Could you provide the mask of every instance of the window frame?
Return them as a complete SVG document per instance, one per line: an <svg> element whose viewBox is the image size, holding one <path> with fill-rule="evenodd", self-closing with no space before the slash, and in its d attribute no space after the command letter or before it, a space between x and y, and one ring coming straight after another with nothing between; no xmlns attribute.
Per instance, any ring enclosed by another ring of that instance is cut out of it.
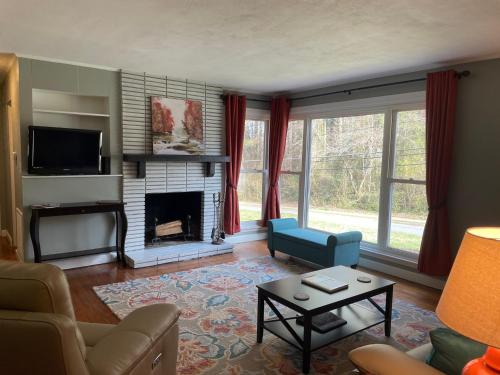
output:
<svg viewBox="0 0 500 375"><path fill-rule="evenodd" d="M303 121L302 160L302 168L300 172L282 170L281 174L299 175L298 220L300 227L307 227L309 212L309 205L312 147L312 123L313 119L358 116L383 113L384 117L383 142L378 219L378 235L377 244L362 242L361 251L376 258L389 259L398 264L415 267L419 253L389 247L393 188L395 184L401 183L425 185L425 181L410 179L394 178L397 117L397 112L404 111L425 109L425 91L418 91L408 93L329 103L299 107L292 107L289 121ZM240 173L262 173L262 194L261 211L263 217L268 188L268 161L270 111L248 108L245 120L265 121L264 142L263 169L241 169ZM260 220L241 222L242 230L248 230L261 229L262 216Z"/></svg>
<svg viewBox="0 0 500 375"><path fill-rule="evenodd" d="M307 184L309 185L308 189L307 206L303 207L305 211L307 211L307 221L309 214L309 198L311 182L310 175L312 164L312 124L314 120L317 120L329 118L354 117L359 116L365 116L379 114L384 114L384 128L382 157L381 164L381 178L380 185L382 186L383 173L384 171L383 167L385 152L385 142L386 116L388 110L375 107L373 108L357 108L349 110L342 110L338 112L331 112L331 114L324 112L319 115L313 115L308 117L309 135L309 140L308 138L309 148L308 162L309 174ZM362 241L362 243L365 247L379 250L380 234L377 233L377 244L369 243L371 242ZM381 205L380 196L382 193L382 188L379 193L379 202L378 225L378 232L380 231L380 215ZM320 229L304 226L308 228L321 231ZM308 224L308 221L304 222Z"/></svg>
<svg viewBox="0 0 500 375"><path fill-rule="evenodd" d="M261 218L258 220L244 221L240 221L240 226L242 230L249 230L261 228L268 187L268 154L269 132L270 112L265 110L247 108L246 112L245 121L260 121L264 122L264 143L263 148L264 152L263 159L263 170L255 169L240 169L240 178L242 173L262 173L262 191L261 214Z"/></svg>
<svg viewBox="0 0 500 375"><path fill-rule="evenodd" d="M299 107L292 107L290 121L298 119L304 119L303 161L303 182L301 198L302 202L299 202L299 225L307 228L309 205L312 137L311 136L313 119L359 116L380 113L384 113L384 128L380 188L378 222L378 232L377 245L362 241L362 251L370 253L378 257L389 258L403 264L415 266L419 255L405 250L392 248L388 246L391 215L392 189L394 183L400 182L405 179L394 179L392 173L394 169L394 159L396 127L395 117L398 111L425 109L425 91L416 91L408 93L329 103Z"/></svg>
<svg viewBox="0 0 500 375"><path fill-rule="evenodd" d="M306 143L307 125L305 117L299 117L290 117L288 122L288 126L290 126L290 122L297 121L303 121L302 146L302 151L301 170L298 172L294 171L280 170L280 177L279 184L281 184L281 175L299 175L299 192L297 205L298 211L297 215L297 219L299 227L302 227L304 223L304 205L303 205L305 197L304 195L305 183L305 161Z"/></svg>
<svg viewBox="0 0 500 375"><path fill-rule="evenodd" d="M391 224L393 192L395 184L401 184L426 185L426 180L418 180L410 178L395 178L396 154L397 130L397 116L399 112L425 110L425 103L415 103L402 106L398 106L385 115L390 115L390 126L388 142L389 146L387 162L387 172L383 178L384 188L380 191L384 191L385 217L380 221L385 224L383 229L382 238L380 237L381 233L379 227L379 238L378 243L382 245L384 252L389 252L401 257L408 258L416 261L418 258L418 254L407 250L398 249L390 246Z"/></svg>

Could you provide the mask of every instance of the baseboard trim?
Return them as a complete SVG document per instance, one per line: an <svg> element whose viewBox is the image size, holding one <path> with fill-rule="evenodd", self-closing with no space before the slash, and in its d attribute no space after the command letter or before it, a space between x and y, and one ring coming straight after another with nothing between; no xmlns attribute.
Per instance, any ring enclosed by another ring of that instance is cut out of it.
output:
<svg viewBox="0 0 500 375"><path fill-rule="evenodd" d="M235 235L227 236L225 240L227 242L233 244L262 240L267 239L267 231L259 231L255 232L251 232L249 233L241 232Z"/></svg>
<svg viewBox="0 0 500 375"><path fill-rule="evenodd" d="M12 246L13 242L12 238L9 232L7 231L9 230L3 229L1 232L1 236L7 238L8 241L10 246Z"/></svg>
<svg viewBox="0 0 500 375"><path fill-rule="evenodd" d="M425 275L409 269L404 268L400 266L396 266L389 264L380 262L372 259L368 259L362 256L361 255L359 265L362 267L373 270L377 271L423 285L433 288L441 290L443 289L446 281L442 279L429 276Z"/></svg>
<svg viewBox="0 0 500 375"><path fill-rule="evenodd" d="M103 254L98 254L81 256L72 258L59 259L53 260L49 260L43 263L49 263L55 265L64 270L98 265L103 264L116 262L116 253L101 253Z"/></svg>

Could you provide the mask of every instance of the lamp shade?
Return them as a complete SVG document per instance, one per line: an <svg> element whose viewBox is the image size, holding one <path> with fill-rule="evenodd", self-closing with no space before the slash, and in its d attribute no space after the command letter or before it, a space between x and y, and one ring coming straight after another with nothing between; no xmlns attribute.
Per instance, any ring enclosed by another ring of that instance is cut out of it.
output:
<svg viewBox="0 0 500 375"><path fill-rule="evenodd" d="M436 310L437 315L442 322L450 328L474 340L496 348L500 348L500 228L478 228L469 228L466 232Z"/></svg>

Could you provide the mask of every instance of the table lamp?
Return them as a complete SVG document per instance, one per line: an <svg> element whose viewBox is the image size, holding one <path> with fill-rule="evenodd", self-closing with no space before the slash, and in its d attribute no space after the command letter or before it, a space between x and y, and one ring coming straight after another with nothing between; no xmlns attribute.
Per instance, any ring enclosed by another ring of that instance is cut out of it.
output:
<svg viewBox="0 0 500 375"><path fill-rule="evenodd" d="M463 369L462 375L481 375L500 374L500 227L476 227L467 230L464 237L436 310L437 315L441 321L451 329L471 339L488 345L488 349L483 357L471 361Z"/></svg>

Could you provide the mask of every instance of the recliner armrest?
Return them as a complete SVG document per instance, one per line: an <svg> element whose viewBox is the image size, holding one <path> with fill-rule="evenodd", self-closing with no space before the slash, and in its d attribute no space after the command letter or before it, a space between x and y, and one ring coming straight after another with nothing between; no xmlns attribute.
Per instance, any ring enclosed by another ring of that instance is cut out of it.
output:
<svg viewBox="0 0 500 375"><path fill-rule="evenodd" d="M119 324L115 327L89 351L86 360L89 370L92 375L110 375L127 373L141 362L149 352L152 347L171 329L175 327L181 311L175 305L167 304L157 304L140 308L132 312Z"/></svg>
<svg viewBox="0 0 500 375"><path fill-rule="evenodd" d="M402 352L391 346L382 344L367 345L353 350L349 353L349 359L363 374L376 375L446 375L441 372L426 364Z"/></svg>
<svg viewBox="0 0 500 375"><path fill-rule="evenodd" d="M152 340L156 340L159 336L177 322L181 312L174 304L156 304L154 305L146 306L133 311L126 317L114 328L110 334L120 331L134 331L139 332L147 336Z"/></svg>
<svg viewBox="0 0 500 375"><path fill-rule="evenodd" d="M80 375L89 375L84 360L85 353L82 353L77 337L75 321L62 314L47 313L10 310L0 310L0 374L29 374L52 375L65 375L69 374Z"/></svg>

